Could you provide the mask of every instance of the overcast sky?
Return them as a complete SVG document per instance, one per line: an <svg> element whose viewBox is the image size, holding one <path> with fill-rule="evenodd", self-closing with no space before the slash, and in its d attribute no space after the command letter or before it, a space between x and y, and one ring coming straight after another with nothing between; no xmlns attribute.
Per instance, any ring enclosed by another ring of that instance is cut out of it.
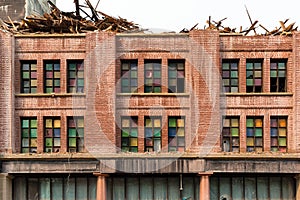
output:
<svg viewBox="0 0 300 200"><path fill-rule="evenodd" d="M204 0L206 1L200 0L100 0L98 10L115 17L119 16L140 25L141 28L160 29L168 31L174 31L178 32L184 28L190 29L192 27L197 23L199 23L198 28L202 29L206 25L206 19L207 21L210 15L213 21L218 21L226 17L228 18L222 22L222 25L239 30L241 25L245 29L250 27L251 24L246 12L245 4L253 21L258 20L258 24L261 24L271 31L280 26L279 22L289 18L287 25L296 22L295 26L300 25L300 8L296 0ZM58 8L64 11L75 11L73 0L57 0L57 4ZM98 1L99 0L89 0L95 7ZM261 28L257 28L263 32L264 32Z"/></svg>

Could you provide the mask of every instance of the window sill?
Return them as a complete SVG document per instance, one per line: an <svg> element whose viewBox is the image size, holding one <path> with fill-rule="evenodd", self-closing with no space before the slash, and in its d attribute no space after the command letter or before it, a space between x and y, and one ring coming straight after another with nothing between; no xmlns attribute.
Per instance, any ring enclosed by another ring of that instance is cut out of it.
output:
<svg viewBox="0 0 300 200"><path fill-rule="evenodd" d="M14 97L74 97L72 96L80 97L84 97L87 95L84 93L34 93L36 94L28 93L19 93L14 95L16 96Z"/></svg>
<svg viewBox="0 0 300 200"><path fill-rule="evenodd" d="M160 97L165 96L169 97L168 96L172 97L176 96L174 97L188 97L191 95L188 93L117 93L116 96L121 96L119 97L125 96L123 97L130 96L147 96L154 97L158 96Z"/></svg>
<svg viewBox="0 0 300 200"><path fill-rule="evenodd" d="M286 92L282 93L284 92L270 92L268 93L224 93L220 95L223 96L293 96L293 93Z"/></svg>

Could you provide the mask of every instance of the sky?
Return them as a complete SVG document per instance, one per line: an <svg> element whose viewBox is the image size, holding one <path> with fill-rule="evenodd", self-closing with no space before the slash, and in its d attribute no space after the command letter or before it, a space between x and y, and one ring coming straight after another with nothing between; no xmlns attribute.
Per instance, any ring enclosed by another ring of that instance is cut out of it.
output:
<svg viewBox="0 0 300 200"><path fill-rule="evenodd" d="M300 8L296 0L211 0L127 0L100 0L97 10L99 10L107 14L115 17L119 16L137 24L142 28L147 29L160 29L163 31L173 31L178 32L184 28L190 29L191 28L198 23L197 28L202 29L208 24L206 22L211 15L211 20L218 21L224 18L228 18L222 22L222 26L233 28L240 30L241 25L243 30L249 28L251 24L247 14L245 6L246 6L253 22L258 19L257 27L260 24L271 31L280 26L279 21L289 20L286 25L296 22L295 27L299 25L300 27ZM56 0L56 4L59 9L63 11L75 11L73 0ZM95 8L99 0L89 0ZM265 32L262 28L258 27L258 32ZM84 1L82 0L82 4L84 5Z"/></svg>

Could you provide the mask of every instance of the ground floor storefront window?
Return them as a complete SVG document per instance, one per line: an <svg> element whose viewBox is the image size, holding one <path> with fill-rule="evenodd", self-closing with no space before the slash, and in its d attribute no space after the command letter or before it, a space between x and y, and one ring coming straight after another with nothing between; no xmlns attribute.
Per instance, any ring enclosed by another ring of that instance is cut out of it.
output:
<svg viewBox="0 0 300 200"><path fill-rule="evenodd" d="M210 200L295 200L295 180L291 174L291 176L287 175L276 176L272 175L260 175L262 176L254 175L250 175L244 176L238 175L234 176L230 175L218 175L214 174L214 175L210 177Z"/></svg>
<svg viewBox="0 0 300 200"><path fill-rule="evenodd" d="M199 184L200 178L196 175L181 175L177 175L161 176L149 176L145 175L141 176L111 176L107 178L107 199L118 199L135 200L139 199L144 200L162 200L195 199L199 199Z"/></svg>
<svg viewBox="0 0 300 200"><path fill-rule="evenodd" d="M51 177L29 176L31 177L23 176L15 176L13 184L13 190L14 200L96 200L96 186L97 178L91 175L91 177L83 176L74 176L63 175L55 177Z"/></svg>

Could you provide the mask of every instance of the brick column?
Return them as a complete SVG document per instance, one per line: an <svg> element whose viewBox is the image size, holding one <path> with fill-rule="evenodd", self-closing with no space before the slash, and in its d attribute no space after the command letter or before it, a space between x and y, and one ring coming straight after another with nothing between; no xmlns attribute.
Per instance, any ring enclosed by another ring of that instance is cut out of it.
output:
<svg viewBox="0 0 300 200"><path fill-rule="evenodd" d="M299 174L295 176L296 180L296 200L300 200L300 174Z"/></svg>
<svg viewBox="0 0 300 200"><path fill-rule="evenodd" d="M1 173L0 176L0 199L7 200L12 200L12 179L13 177L7 174L3 173Z"/></svg>
<svg viewBox="0 0 300 200"><path fill-rule="evenodd" d="M97 173L97 172L93 174L96 176L97 176L97 180L96 193L96 200L106 200L106 185L105 178L109 176L107 174Z"/></svg>
<svg viewBox="0 0 300 200"><path fill-rule="evenodd" d="M199 200L209 200L210 198L210 191L209 176L213 174L213 172L199 172L198 175L202 177L200 177Z"/></svg>

